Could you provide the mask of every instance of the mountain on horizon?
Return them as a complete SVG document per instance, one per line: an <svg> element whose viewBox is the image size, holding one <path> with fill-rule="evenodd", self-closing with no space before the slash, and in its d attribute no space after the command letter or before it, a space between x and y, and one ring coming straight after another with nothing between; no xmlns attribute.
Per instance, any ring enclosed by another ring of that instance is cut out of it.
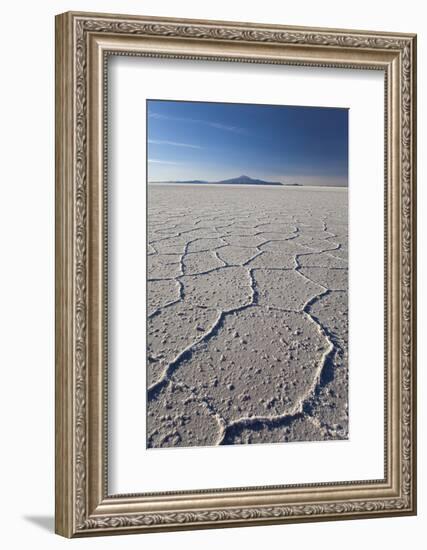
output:
<svg viewBox="0 0 427 550"><path fill-rule="evenodd" d="M237 177L217 181L195 180L180 180L158 181L151 183L164 183L187 184L218 184L241 185L287 185L280 182L273 182L260 179L252 178L246 175L242 175Z"/></svg>
<svg viewBox="0 0 427 550"><path fill-rule="evenodd" d="M280 182L272 182L254 178L252 178L246 175L242 175L237 177L223 180L217 182L217 183L228 184L236 184L257 185L284 185Z"/></svg>

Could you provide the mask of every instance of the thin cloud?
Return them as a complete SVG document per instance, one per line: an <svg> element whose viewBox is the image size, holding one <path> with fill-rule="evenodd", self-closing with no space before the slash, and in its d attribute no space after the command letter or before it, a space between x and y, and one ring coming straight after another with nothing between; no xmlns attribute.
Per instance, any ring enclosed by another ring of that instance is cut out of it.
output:
<svg viewBox="0 0 427 550"><path fill-rule="evenodd" d="M246 131L242 128L234 126L230 126L219 123L211 122L206 122L208 125L214 128L227 131L239 133L243 133Z"/></svg>
<svg viewBox="0 0 427 550"><path fill-rule="evenodd" d="M187 122L201 124L206 125L213 128L221 130L241 134L246 134L248 133L246 129L240 127L227 125L210 121L200 119L196 119L166 115L159 113L149 113L148 117L160 120L169 120L181 122Z"/></svg>
<svg viewBox="0 0 427 550"><path fill-rule="evenodd" d="M164 164L173 165L182 164L178 162L177 162L161 160L162 159L148 159L148 163Z"/></svg>
<svg viewBox="0 0 427 550"><path fill-rule="evenodd" d="M165 145L169 145L179 147L184 147L189 148L200 149L202 148L198 145L185 143L172 141L164 140L160 140L150 139L149 138L148 143L152 144Z"/></svg>

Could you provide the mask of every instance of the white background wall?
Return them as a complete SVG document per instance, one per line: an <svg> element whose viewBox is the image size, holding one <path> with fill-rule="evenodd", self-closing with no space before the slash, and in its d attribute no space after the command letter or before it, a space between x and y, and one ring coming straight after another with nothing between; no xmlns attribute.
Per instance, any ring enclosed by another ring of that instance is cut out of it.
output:
<svg viewBox="0 0 427 550"><path fill-rule="evenodd" d="M426 207L426 194L423 186L425 167L421 153L425 149L426 113L421 97L426 93L425 51L422 1L410 0L404 2L361 0L356 2L304 0L297 2L222 0L207 2L192 0L147 0L143 2L99 0L26 2L14 0L2 5L2 22L0 34L2 58L0 93L1 178L0 215L0 346L1 368L0 397L1 439L0 470L1 544L3 548L62 548L68 545L80 548L165 548L172 544L174 548L267 547L349 549L382 547L389 550L405 547L417 549L425 547L421 541L427 530L425 455L426 438L425 425L427 410L422 398L427 388L425 371L426 347L424 339L426 298L422 283L419 289L419 517L203 531L67 541L53 535L54 485L54 168L54 14L72 9L79 10L273 23L414 32L419 33L419 171L419 282L425 277L426 249L424 212Z"/></svg>

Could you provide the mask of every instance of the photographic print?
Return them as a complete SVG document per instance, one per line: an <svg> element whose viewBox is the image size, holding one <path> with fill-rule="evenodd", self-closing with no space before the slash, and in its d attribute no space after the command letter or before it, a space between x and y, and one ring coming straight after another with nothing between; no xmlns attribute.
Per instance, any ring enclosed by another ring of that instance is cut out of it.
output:
<svg viewBox="0 0 427 550"><path fill-rule="evenodd" d="M348 109L150 100L147 104L147 170L148 192L147 299L147 448L156 448L347 439L348 431Z"/></svg>

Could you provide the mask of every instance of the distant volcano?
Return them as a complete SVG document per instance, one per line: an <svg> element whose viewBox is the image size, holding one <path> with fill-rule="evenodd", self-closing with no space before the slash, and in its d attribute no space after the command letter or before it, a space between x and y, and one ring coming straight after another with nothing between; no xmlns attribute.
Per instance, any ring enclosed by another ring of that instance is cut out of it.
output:
<svg viewBox="0 0 427 550"><path fill-rule="evenodd" d="M274 182L257 179L244 175L242 175L237 177L223 180L217 182L215 183L228 184L235 184L256 185L284 185L280 182Z"/></svg>
<svg viewBox="0 0 427 550"><path fill-rule="evenodd" d="M187 184L213 184L236 185L287 185L280 182L275 182L267 181L250 177L246 175L242 175L237 177L217 181L195 180L177 180L151 182L154 183L164 183Z"/></svg>

